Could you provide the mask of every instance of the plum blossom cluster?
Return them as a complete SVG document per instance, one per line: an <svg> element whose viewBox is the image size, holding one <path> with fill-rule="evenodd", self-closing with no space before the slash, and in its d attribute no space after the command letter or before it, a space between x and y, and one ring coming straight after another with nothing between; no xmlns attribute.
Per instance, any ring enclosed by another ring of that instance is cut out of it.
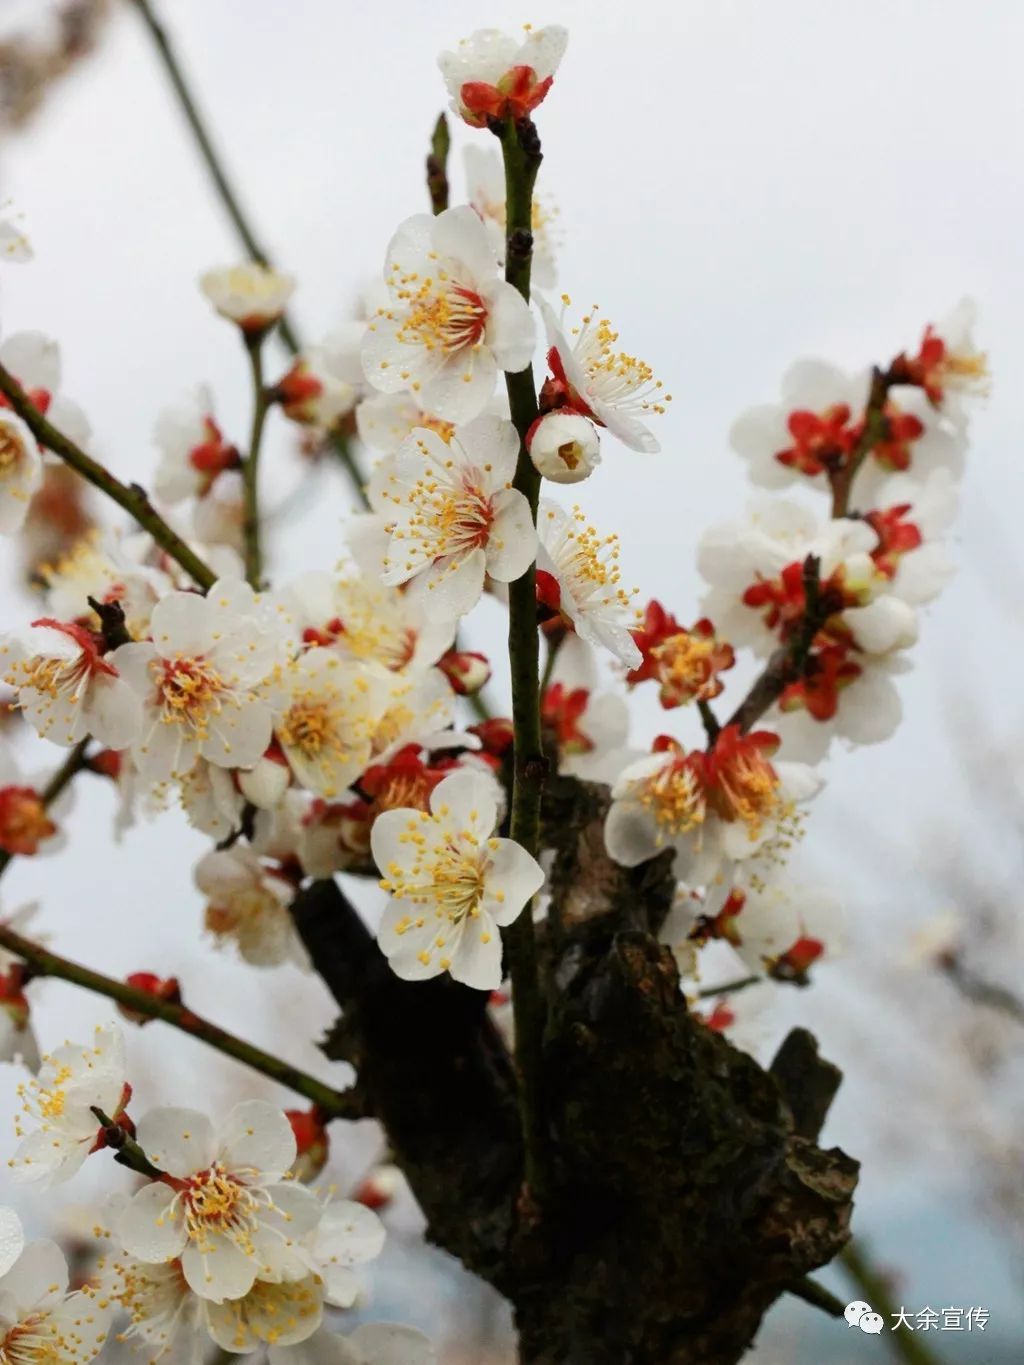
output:
<svg viewBox="0 0 1024 1365"><path fill-rule="evenodd" d="M385 1227L369 1206L302 1183L298 1135L304 1130L274 1105L259 1100L237 1103L217 1125L197 1109L164 1107L150 1110L135 1124L127 1112L131 1097L123 1037L113 1024L97 1031L91 1043L67 1043L43 1059L38 1078L23 1087L18 1146L8 1164L15 1181L51 1187L69 1181L91 1155L128 1145L129 1163L146 1182L111 1205L106 1249L79 1289L69 1295L65 1258L51 1242L25 1245L19 1223L7 1209L0 1212L0 1349L11 1362L84 1362L94 1359L109 1336L131 1343L150 1360L202 1361L213 1344L233 1354L250 1354L270 1347L273 1360L292 1365L328 1359L432 1365L430 1342L413 1328L375 1323L346 1338L334 1332L324 1314L352 1307L361 1293L357 1267L376 1258L385 1243Z"/></svg>
<svg viewBox="0 0 1024 1365"><path fill-rule="evenodd" d="M893 733L919 616L952 572L947 540L967 445L968 400L985 386L965 307L883 368L851 376L821 362L800 362L783 379L781 401L745 412L731 436L761 494L746 516L708 531L698 554L707 590L698 608L642 598L625 575L619 538L558 488L613 477L617 463L661 450L656 430L672 401L663 381L595 304L580 312L557 287L551 212L505 194L509 157L541 159L533 117L551 90L568 36L555 25L516 37L482 29L439 59L452 108L473 137L499 143L467 148L467 201L404 220L353 317L268 377L270 346L288 338L294 277L254 261L206 272L200 290L245 351L254 387L249 438L230 432L204 384L157 415L154 500L95 463L85 414L63 393L57 344L34 333L16 333L0 345L0 531L31 530L48 476L59 464L115 492L139 530L79 526L32 566L37 607L0 636L0 673L10 710L61 758L55 776L27 778L0 738L0 863L59 850L74 777L84 769L117 789L117 836L176 801L207 844L191 873L205 938L255 968L312 968L296 910L311 881L361 876L384 893L364 911L391 972L411 984L443 975L488 995L496 1020L520 999L511 943L548 914L544 778L601 785L595 856L632 870L660 858L676 882L675 902L660 928L691 1006L710 1028L740 1032L773 983L801 983L842 945L842 909L829 889L803 883L790 866L833 739L870 744ZM13 951L0 950L0 1059L24 1066L11 1177L46 1188L70 1180L89 1158L112 1152L143 1180L109 1212L108 1250L73 1294L49 1244L26 1245L17 1220L0 1213L0 1362L91 1361L114 1332L153 1361L201 1362L211 1343L234 1355L267 1351L273 1365L431 1365L431 1346L414 1328L373 1323L341 1337L325 1315L357 1301L357 1268L381 1252L384 1179L359 1200L339 1200L313 1184L327 1160L326 1115L244 1100L215 1122L196 1108L158 1107L134 1120L124 1041L116 1025L41 1056L28 999L33 959L17 953L36 906L0 918ZM308 451L363 447L375 457L336 564L271 579L259 485L263 431L277 422ZM179 981L147 970L105 990L137 1025L157 1016L196 1033ZM492 713L481 691L498 670L472 643L473 615L483 600L508 613L513 714ZM629 742L629 698L655 699L662 730L643 751ZM746 694L725 705L743 648L762 670ZM744 973L744 994L705 985L712 959ZM0 251L25 257L13 229L0 222Z"/></svg>

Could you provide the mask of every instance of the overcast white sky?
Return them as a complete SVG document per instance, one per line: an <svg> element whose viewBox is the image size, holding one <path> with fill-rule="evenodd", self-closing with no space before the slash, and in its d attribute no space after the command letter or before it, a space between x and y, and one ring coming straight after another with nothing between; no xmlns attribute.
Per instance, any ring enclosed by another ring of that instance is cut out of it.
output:
<svg viewBox="0 0 1024 1365"><path fill-rule="evenodd" d="M631 349L649 359L674 395L657 458L608 447L601 473L578 492L597 525L622 534L624 576L688 616L699 592L692 556L700 529L740 507L747 491L725 436L737 412L772 396L790 360L819 354L852 367L888 359L965 293L975 296L996 382L977 417L958 533L960 575L926 620L915 674L903 684L908 719L894 742L834 759L808 834L808 851L844 881L862 958L889 943L894 914L942 910L942 895L918 876L939 820L967 859L1000 866L1008 856L974 815L948 741L959 716L982 715L994 736L1018 735L1020 634L1016 552L1018 510L1024 502L1018 374L1024 360L1022 6L1009 0L968 7L946 0L611 3L551 1L543 12L469 0L354 6L327 0L174 0L162 6L258 227L277 259L300 277L295 313L311 338L339 319L380 261L389 235L402 217L426 207L421 168L431 124L445 101L435 54L481 23L564 22L572 29L568 57L538 118L546 152L540 188L561 207L561 285L581 304L599 301ZM238 255L139 24L120 14L101 53L68 82L23 137L1 149L2 194L28 213L38 262L3 275L2 332L35 327L61 338L68 391L89 410L97 449L121 477L148 480L155 458L150 436L155 410L200 379L212 384L225 425L241 440L247 401L241 350L193 287L199 272ZM306 1034L329 1016L315 988L294 1001L285 975L278 1018L246 1005L244 969L193 947L199 907L188 865L200 843L173 820L136 832L112 859L107 792L83 786L72 847L57 864L16 867L4 881L7 906L47 887L46 922L62 945L115 971L196 961L195 1003L270 1043L292 1012ZM336 558L347 494L330 480L308 524L274 548L281 569L328 565ZM96 1003L53 984L45 991L60 1033L98 1019ZM135 1046L187 1077L196 1057L150 1031ZM851 1147L865 1093L851 1086L831 1131ZM272 483L285 489L293 473L289 433L276 427ZM848 829L853 810L886 835L868 854ZM819 1002L814 1021L835 1054L851 1046L846 1022L833 1037ZM294 1042L294 1057L316 1067L313 1047ZM500 622L492 615L482 637L497 645ZM828 980L843 999L842 966Z"/></svg>

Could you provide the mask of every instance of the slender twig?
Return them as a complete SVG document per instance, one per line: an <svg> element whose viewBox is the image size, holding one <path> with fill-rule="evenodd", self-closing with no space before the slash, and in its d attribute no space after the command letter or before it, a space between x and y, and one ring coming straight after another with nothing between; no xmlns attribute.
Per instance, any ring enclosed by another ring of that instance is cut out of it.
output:
<svg viewBox="0 0 1024 1365"><path fill-rule="evenodd" d="M66 788L77 773L88 765L87 751L90 741L88 736L70 750L66 758L40 793L40 798L44 808L48 808ZM0 874L1 876L15 855L5 850L0 852Z"/></svg>
<svg viewBox="0 0 1024 1365"><path fill-rule="evenodd" d="M451 141L446 115L442 112L439 116L432 132L430 151L426 160L426 177L432 212L437 215L449 207L449 185L447 175L447 164Z"/></svg>
<svg viewBox="0 0 1024 1365"><path fill-rule="evenodd" d="M720 731L720 725L708 701L702 699L697 702L698 709L705 732L706 737L709 745L713 745Z"/></svg>
<svg viewBox="0 0 1024 1365"><path fill-rule="evenodd" d="M257 238L228 175L223 159L215 146L166 29L158 18L151 0L132 0L154 41L154 44L219 198L244 248L252 259L266 266L273 265L269 254ZM337 455L363 505L367 505L364 476L345 433L337 429L328 436L328 443ZM284 314L278 323L277 332L286 348L294 355L303 349L303 343L292 321Z"/></svg>
<svg viewBox="0 0 1024 1365"><path fill-rule="evenodd" d="M264 383L262 353L263 335L246 340L246 347L250 361L253 390L253 415L248 452L243 464L244 515L243 534L246 577L251 586L258 590L262 584L262 570L261 524L258 489L258 473L263 431L269 406L269 397Z"/></svg>
<svg viewBox="0 0 1024 1365"><path fill-rule="evenodd" d="M556 636L548 637L544 668L540 684L540 697L542 701L552 682L555 667L560 649L566 637L564 632L559 632Z"/></svg>
<svg viewBox="0 0 1024 1365"><path fill-rule="evenodd" d="M888 399L889 389L899 378L898 361L884 371L877 367L873 369L868 401L865 411L863 429L857 443L846 462L829 476L832 492L832 517L837 518L848 516L850 498L853 481L864 461L878 442L886 436L887 421L884 411Z"/></svg>
<svg viewBox="0 0 1024 1365"><path fill-rule="evenodd" d="M862 1242L854 1241L847 1244L838 1259L838 1263L874 1310L886 1320L886 1328L893 1327L892 1331L886 1331L886 1338L896 1356L910 1365L940 1365L939 1358L923 1343L919 1334L902 1324L897 1326L890 1320L899 1318L899 1312L887 1278L870 1262Z"/></svg>
<svg viewBox="0 0 1024 1365"><path fill-rule="evenodd" d="M35 406L13 375L0 364L0 390L8 399L13 410L25 423L40 443L131 515L143 530L205 590L212 586L216 576L154 509L145 490L135 482L127 486L50 423Z"/></svg>
<svg viewBox="0 0 1024 1365"><path fill-rule="evenodd" d="M105 1146L114 1151L116 1161L140 1174L158 1180L164 1173L150 1161L141 1145L122 1127L116 1123L99 1107L92 1105L92 1112L103 1129L103 1135Z"/></svg>
<svg viewBox="0 0 1024 1365"><path fill-rule="evenodd" d="M738 726L745 734L781 695L787 686L802 676L816 636L835 608L828 594L820 592L820 560L809 554L803 565L804 609L802 620L787 644L775 651L739 706L725 724Z"/></svg>
<svg viewBox="0 0 1024 1365"><path fill-rule="evenodd" d="M943 958L940 964L948 978L965 997L971 1001L1002 1013L1020 1024L1024 1024L1024 1000L1002 985L987 980L964 965L955 954Z"/></svg>
<svg viewBox="0 0 1024 1365"><path fill-rule="evenodd" d="M757 975L750 975L746 977L732 980L717 986L702 988L696 993L699 999L711 998L727 994L735 994L755 984L762 982L764 978Z"/></svg>
<svg viewBox="0 0 1024 1365"><path fill-rule="evenodd" d="M843 1302L823 1286L808 1276L787 1286L788 1292L833 1317L839 1318L843 1316L844 1306Z"/></svg>
<svg viewBox="0 0 1024 1365"><path fill-rule="evenodd" d="M233 1035L199 1016L182 1004L170 1002L118 980L103 975L61 956L19 934L0 921L0 946L30 965L32 976L58 978L114 1001L133 1013L161 1021L197 1039L218 1052L232 1057L258 1072L301 1095L320 1108L327 1117L361 1117L364 1111L362 1097L356 1090L338 1091L282 1060Z"/></svg>
<svg viewBox="0 0 1024 1365"><path fill-rule="evenodd" d="M509 646L514 737L514 764L510 836L534 857L539 850L541 793L545 771L540 710L539 671L539 639L536 598L536 567L534 563L509 588ZM533 918L529 905L506 932L512 991L527 1186L535 1197L543 1197L543 1124L541 1090L542 1048L546 1014L539 982ZM509 120L494 128L500 137L504 160L506 192L506 279L529 302L532 255L532 194L542 155L533 124L528 119L517 125ZM526 435L538 412L532 365L517 373L505 373L511 417L519 433L521 447L513 486L526 496L536 523L540 478L526 449Z"/></svg>

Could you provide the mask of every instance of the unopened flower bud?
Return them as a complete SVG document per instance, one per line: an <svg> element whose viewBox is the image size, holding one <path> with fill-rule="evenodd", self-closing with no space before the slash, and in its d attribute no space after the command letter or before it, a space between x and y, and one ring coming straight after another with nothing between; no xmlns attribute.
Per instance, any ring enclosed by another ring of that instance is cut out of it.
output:
<svg viewBox="0 0 1024 1365"><path fill-rule="evenodd" d="M292 1169L294 1177L304 1183L309 1183L318 1176L326 1164L330 1146L328 1133L320 1110L315 1105L309 1110L288 1110L284 1113L292 1128L296 1140L297 1157Z"/></svg>
<svg viewBox="0 0 1024 1365"><path fill-rule="evenodd" d="M401 1187L403 1177L398 1167L391 1164L382 1164L371 1171L354 1192L352 1198L366 1207L375 1211L390 1205Z"/></svg>
<svg viewBox="0 0 1024 1365"><path fill-rule="evenodd" d="M484 753L501 758L514 742L514 728L511 719L493 717L469 727L469 731L480 739Z"/></svg>
<svg viewBox="0 0 1024 1365"><path fill-rule="evenodd" d="M488 659L482 653L455 650L451 650L439 660L437 666L448 678L454 691L459 695L473 695L481 690L490 679L492 670Z"/></svg>
<svg viewBox="0 0 1024 1365"><path fill-rule="evenodd" d="M358 396L356 388L330 371L328 354L320 348L313 348L296 360L292 367L276 386L275 393L285 415L294 422L330 430L354 408Z"/></svg>
<svg viewBox="0 0 1024 1365"><path fill-rule="evenodd" d="M236 323L249 338L257 338L266 331L281 317L295 288L295 278L255 262L249 262L238 266L215 269L207 272L200 278L201 291L221 316Z"/></svg>
<svg viewBox="0 0 1024 1365"><path fill-rule="evenodd" d="M164 979L151 972L135 972L126 977L126 984L165 1003L181 1004L181 994L180 983L173 977ZM119 1004L118 1008L123 1017L141 1026L151 1022L152 1017L123 1004Z"/></svg>
<svg viewBox="0 0 1024 1365"><path fill-rule="evenodd" d="M239 770L237 776L239 790L252 805L262 810L271 810L279 806L290 784L290 771L282 754L269 750L251 770Z"/></svg>
<svg viewBox="0 0 1024 1365"><path fill-rule="evenodd" d="M535 468L544 477L555 483L572 484L587 479L600 462L600 440L597 430L591 422L580 415L555 411L541 417L534 425L528 437L528 449Z"/></svg>

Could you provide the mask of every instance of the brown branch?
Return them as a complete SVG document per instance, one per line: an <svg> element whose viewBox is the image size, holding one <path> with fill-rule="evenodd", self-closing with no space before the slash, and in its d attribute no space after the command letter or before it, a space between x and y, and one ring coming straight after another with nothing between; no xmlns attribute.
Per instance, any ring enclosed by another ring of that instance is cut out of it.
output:
<svg viewBox="0 0 1024 1365"><path fill-rule="evenodd" d="M827 595L820 592L820 559L810 554L804 562L803 581L805 600L804 614L799 626L788 643L776 650L740 705L725 723L729 726L737 725L745 734L782 695L787 686L802 676L816 635L835 608Z"/></svg>
<svg viewBox="0 0 1024 1365"><path fill-rule="evenodd" d="M35 406L13 375L0 364L0 389L17 415L23 420L39 443L45 447L130 514L164 551L186 571L199 587L207 591L215 581L216 575L154 509L145 490L137 484L126 485L50 423Z"/></svg>
<svg viewBox="0 0 1024 1365"><path fill-rule="evenodd" d="M21 936L0 921L0 946L30 965L30 976L61 979L109 999L146 1018L159 1020L300 1094L314 1104L329 1118L358 1118L366 1115L361 1093L356 1090L338 1091L282 1060L263 1051L202 1018L181 1004L161 999L147 992L96 972Z"/></svg>
<svg viewBox="0 0 1024 1365"><path fill-rule="evenodd" d="M944 955L940 963L943 971L964 997L975 1003L1000 1012L1020 1024L1024 1024L1024 1001L1007 988L983 978L962 963L957 955Z"/></svg>

